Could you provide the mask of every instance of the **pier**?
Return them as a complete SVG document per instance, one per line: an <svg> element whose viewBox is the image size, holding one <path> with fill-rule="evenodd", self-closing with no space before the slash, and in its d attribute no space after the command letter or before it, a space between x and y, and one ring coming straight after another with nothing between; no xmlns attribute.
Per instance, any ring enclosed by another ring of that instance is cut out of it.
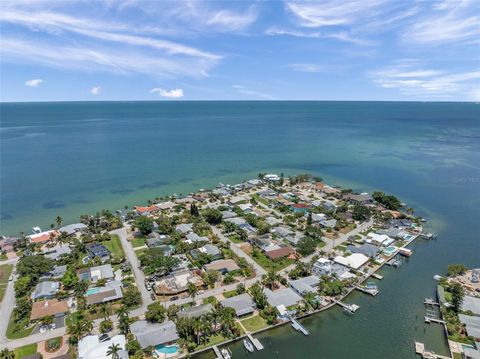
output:
<svg viewBox="0 0 480 359"><path fill-rule="evenodd" d="M310 335L309 334L308 330L300 324L297 320L292 317L291 319L292 325L292 327L296 330L301 332L306 336Z"/></svg>
<svg viewBox="0 0 480 359"><path fill-rule="evenodd" d="M223 356L220 351L216 345L215 344L212 348L216 356L216 359L224 359Z"/></svg>
<svg viewBox="0 0 480 359"><path fill-rule="evenodd" d="M424 304L428 306L428 305L433 306L440 306L440 304L433 299L431 298L425 298L424 300Z"/></svg>
<svg viewBox="0 0 480 359"><path fill-rule="evenodd" d="M415 353L421 355L422 358L427 359L450 359L450 357L439 355L431 351L426 350L425 345L424 343L418 342L415 341Z"/></svg>
<svg viewBox="0 0 480 359"><path fill-rule="evenodd" d="M384 277L376 273L373 273L371 276L376 279L380 280L384 279L382 278Z"/></svg>
<svg viewBox="0 0 480 359"><path fill-rule="evenodd" d="M427 316L424 317L426 323L432 323L445 324L445 321Z"/></svg>
<svg viewBox="0 0 480 359"><path fill-rule="evenodd" d="M247 335L248 338L252 343L256 349L257 350L259 351L264 349L264 348L260 341L252 336L249 332Z"/></svg>
<svg viewBox="0 0 480 359"><path fill-rule="evenodd" d="M339 305L346 311L353 314L354 313L360 308L358 305L354 304L346 304L340 301L336 301L335 303Z"/></svg>

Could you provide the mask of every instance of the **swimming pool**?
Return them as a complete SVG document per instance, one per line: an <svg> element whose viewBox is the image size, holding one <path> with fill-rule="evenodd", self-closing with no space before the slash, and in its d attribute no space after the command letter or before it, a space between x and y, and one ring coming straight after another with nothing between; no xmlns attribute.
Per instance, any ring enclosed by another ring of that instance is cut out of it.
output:
<svg viewBox="0 0 480 359"><path fill-rule="evenodd" d="M86 292L86 294L87 296L95 294L101 291L101 289L99 288L89 288Z"/></svg>
<svg viewBox="0 0 480 359"><path fill-rule="evenodd" d="M386 254L389 255L393 254L398 250L395 247L391 246L387 247L382 251Z"/></svg>
<svg viewBox="0 0 480 359"><path fill-rule="evenodd" d="M178 351L178 346L176 345L157 345L154 350L160 354L176 354Z"/></svg>

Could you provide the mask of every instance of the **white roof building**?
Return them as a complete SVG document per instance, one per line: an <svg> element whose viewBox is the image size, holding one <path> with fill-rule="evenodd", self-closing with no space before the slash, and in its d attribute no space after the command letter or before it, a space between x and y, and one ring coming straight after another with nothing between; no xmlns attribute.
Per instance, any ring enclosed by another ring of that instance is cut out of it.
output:
<svg viewBox="0 0 480 359"><path fill-rule="evenodd" d="M353 269L357 269L359 268L369 261L369 258L363 254L359 253L354 253L349 256L346 257L340 256L335 257L334 260L337 263Z"/></svg>
<svg viewBox="0 0 480 359"><path fill-rule="evenodd" d="M370 241L376 243L380 245L387 246L393 243L394 239L384 234L379 234L371 232L367 234L367 242Z"/></svg>
<svg viewBox="0 0 480 359"><path fill-rule="evenodd" d="M80 340L78 344L78 359L100 359L111 358L111 355L107 355L108 349L110 346L118 344L122 350L118 354L121 359L129 358L128 354L126 350L126 340L124 335L117 335L108 340L104 342L100 342L98 335L89 335Z"/></svg>

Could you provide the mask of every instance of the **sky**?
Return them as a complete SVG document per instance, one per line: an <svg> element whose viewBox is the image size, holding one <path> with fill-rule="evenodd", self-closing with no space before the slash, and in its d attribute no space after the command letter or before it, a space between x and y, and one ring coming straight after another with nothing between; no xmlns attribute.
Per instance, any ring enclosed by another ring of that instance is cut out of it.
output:
<svg viewBox="0 0 480 359"><path fill-rule="evenodd" d="M480 101L480 0L407 1L391 0L331 0L308 2L290 0L280 1L113 1L64 1L19 0L0 2L0 101L185 100L365 100L424 101Z"/></svg>

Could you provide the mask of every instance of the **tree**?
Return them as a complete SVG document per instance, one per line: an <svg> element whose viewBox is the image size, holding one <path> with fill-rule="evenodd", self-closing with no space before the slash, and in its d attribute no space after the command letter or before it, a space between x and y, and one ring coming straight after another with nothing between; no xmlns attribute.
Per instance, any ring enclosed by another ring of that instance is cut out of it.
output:
<svg viewBox="0 0 480 359"><path fill-rule="evenodd" d="M130 320L127 313L127 315L125 315L119 316L118 323L118 328L122 334L126 335L130 333Z"/></svg>
<svg viewBox="0 0 480 359"><path fill-rule="evenodd" d="M204 273L203 277L204 283L208 286L214 286L215 282L217 282L219 279L220 275L218 271L214 270L208 270Z"/></svg>
<svg viewBox="0 0 480 359"><path fill-rule="evenodd" d="M104 303L103 302L100 306L100 314L101 314L103 319L106 320L108 319L110 312L109 314L109 310L106 304Z"/></svg>
<svg viewBox="0 0 480 359"><path fill-rule="evenodd" d="M63 276L61 280L63 285L65 288L66 289L70 289L74 288L77 283L78 283L78 279L77 275L73 269L74 268L69 267Z"/></svg>
<svg viewBox="0 0 480 359"><path fill-rule="evenodd" d="M456 282L450 286L449 291L451 293L452 297L452 308L455 313L458 313L462 304L464 296L464 290L461 284L460 284Z"/></svg>
<svg viewBox="0 0 480 359"><path fill-rule="evenodd" d="M84 311L78 311L70 316L70 320L67 323L67 332L70 336L73 343L77 343L93 329L93 321L87 319L83 312Z"/></svg>
<svg viewBox="0 0 480 359"><path fill-rule="evenodd" d="M134 224L135 228L137 228L143 235L147 235L151 233L152 231L153 225L153 221L151 218L144 216L140 216L135 219Z"/></svg>
<svg viewBox="0 0 480 359"><path fill-rule="evenodd" d="M144 270L145 274L149 275L153 274L164 275L168 273L174 269L179 263L179 259L174 257L169 256L169 257L164 256L162 248L150 248L145 251L140 258L140 263Z"/></svg>
<svg viewBox="0 0 480 359"><path fill-rule="evenodd" d="M272 290L273 290L278 287L278 282L280 281L281 277L278 273L277 275L272 269L262 276L262 284L267 287L268 287Z"/></svg>
<svg viewBox="0 0 480 359"><path fill-rule="evenodd" d="M120 357L118 353L122 350L120 345L118 344L113 344L109 346L106 354L112 358L110 359L120 359Z"/></svg>
<svg viewBox="0 0 480 359"><path fill-rule="evenodd" d="M139 343L136 339L132 338L130 338L127 340L126 347L127 352L128 350L129 355L134 355L139 352L141 351L141 347Z"/></svg>
<svg viewBox="0 0 480 359"><path fill-rule="evenodd" d="M449 264L447 272L448 276L456 276L464 274L468 269L464 264Z"/></svg>
<svg viewBox="0 0 480 359"><path fill-rule="evenodd" d="M297 245L297 251L303 256L307 256L315 252L316 247L317 243L313 238L306 236L299 240L298 244Z"/></svg>
<svg viewBox="0 0 480 359"><path fill-rule="evenodd" d="M266 307L268 303L267 302L267 298L259 282L255 282L250 288L250 293L252 296L259 309L262 309Z"/></svg>
<svg viewBox="0 0 480 359"><path fill-rule="evenodd" d="M392 195L387 195L383 192L375 191L372 196L374 200L381 204L386 208L390 210L396 210L400 209L402 205L399 199L398 198Z"/></svg>
<svg viewBox="0 0 480 359"><path fill-rule="evenodd" d="M100 332L103 334L110 332L113 328L113 322L109 319L104 319L100 324Z"/></svg>
<svg viewBox="0 0 480 359"><path fill-rule="evenodd" d="M123 294L122 303L128 308L132 308L141 303L141 295L137 288L133 286L129 286L128 288L124 290Z"/></svg>
<svg viewBox="0 0 480 359"><path fill-rule="evenodd" d="M26 257L22 257L19 261L17 267L17 271L20 277L28 275L32 278L33 282L36 282L40 276L52 270L54 263L52 260L44 256L28 256Z"/></svg>
<svg viewBox="0 0 480 359"><path fill-rule="evenodd" d="M361 205L355 205L353 209L352 216L353 219L359 221L364 221L368 219L371 215L371 212L369 208L365 206Z"/></svg>
<svg viewBox="0 0 480 359"><path fill-rule="evenodd" d="M245 293L246 289L244 284L243 283L239 283L236 287L236 291L237 295L239 295Z"/></svg>
<svg viewBox="0 0 480 359"><path fill-rule="evenodd" d="M199 210L195 203L191 204L190 208L190 212L191 216L196 217L200 216L199 215Z"/></svg>
<svg viewBox="0 0 480 359"><path fill-rule="evenodd" d="M149 305L148 304L147 310L145 314L145 317L148 322L155 323L161 322L165 319L166 311L165 307L159 302L155 302Z"/></svg>
<svg viewBox="0 0 480 359"><path fill-rule="evenodd" d="M309 227L311 225L313 221L312 216L312 212L309 211L307 217L307 222L306 222Z"/></svg>
<svg viewBox="0 0 480 359"><path fill-rule="evenodd" d="M28 294L33 286L32 280L30 276L23 276L21 277L15 281L14 285L15 293L16 297L22 297Z"/></svg>
<svg viewBox="0 0 480 359"><path fill-rule="evenodd" d="M15 354L14 352L9 350L8 348L4 348L0 353L0 359L15 359Z"/></svg>
<svg viewBox="0 0 480 359"><path fill-rule="evenodd" d="M62 224L63 220L61 216L57 216L55 220L56 223L58 228L60 228Z"/></svg>
<svg viewBox="0 0 480 359"><path fill-rule="evenodd" d="M208 208L203 211L203 216L208 223L215 225L221 223L223 214L217 209L212 208Z"/></svg>
<svg viewBox="0 0 480 359"><path fill-rule="evenodd" d="M195 297L198 293L198 289L196 285L190 282L189 282L187 286L187 290L189 294L192 298L193 302L195 299Z"/></svg>

